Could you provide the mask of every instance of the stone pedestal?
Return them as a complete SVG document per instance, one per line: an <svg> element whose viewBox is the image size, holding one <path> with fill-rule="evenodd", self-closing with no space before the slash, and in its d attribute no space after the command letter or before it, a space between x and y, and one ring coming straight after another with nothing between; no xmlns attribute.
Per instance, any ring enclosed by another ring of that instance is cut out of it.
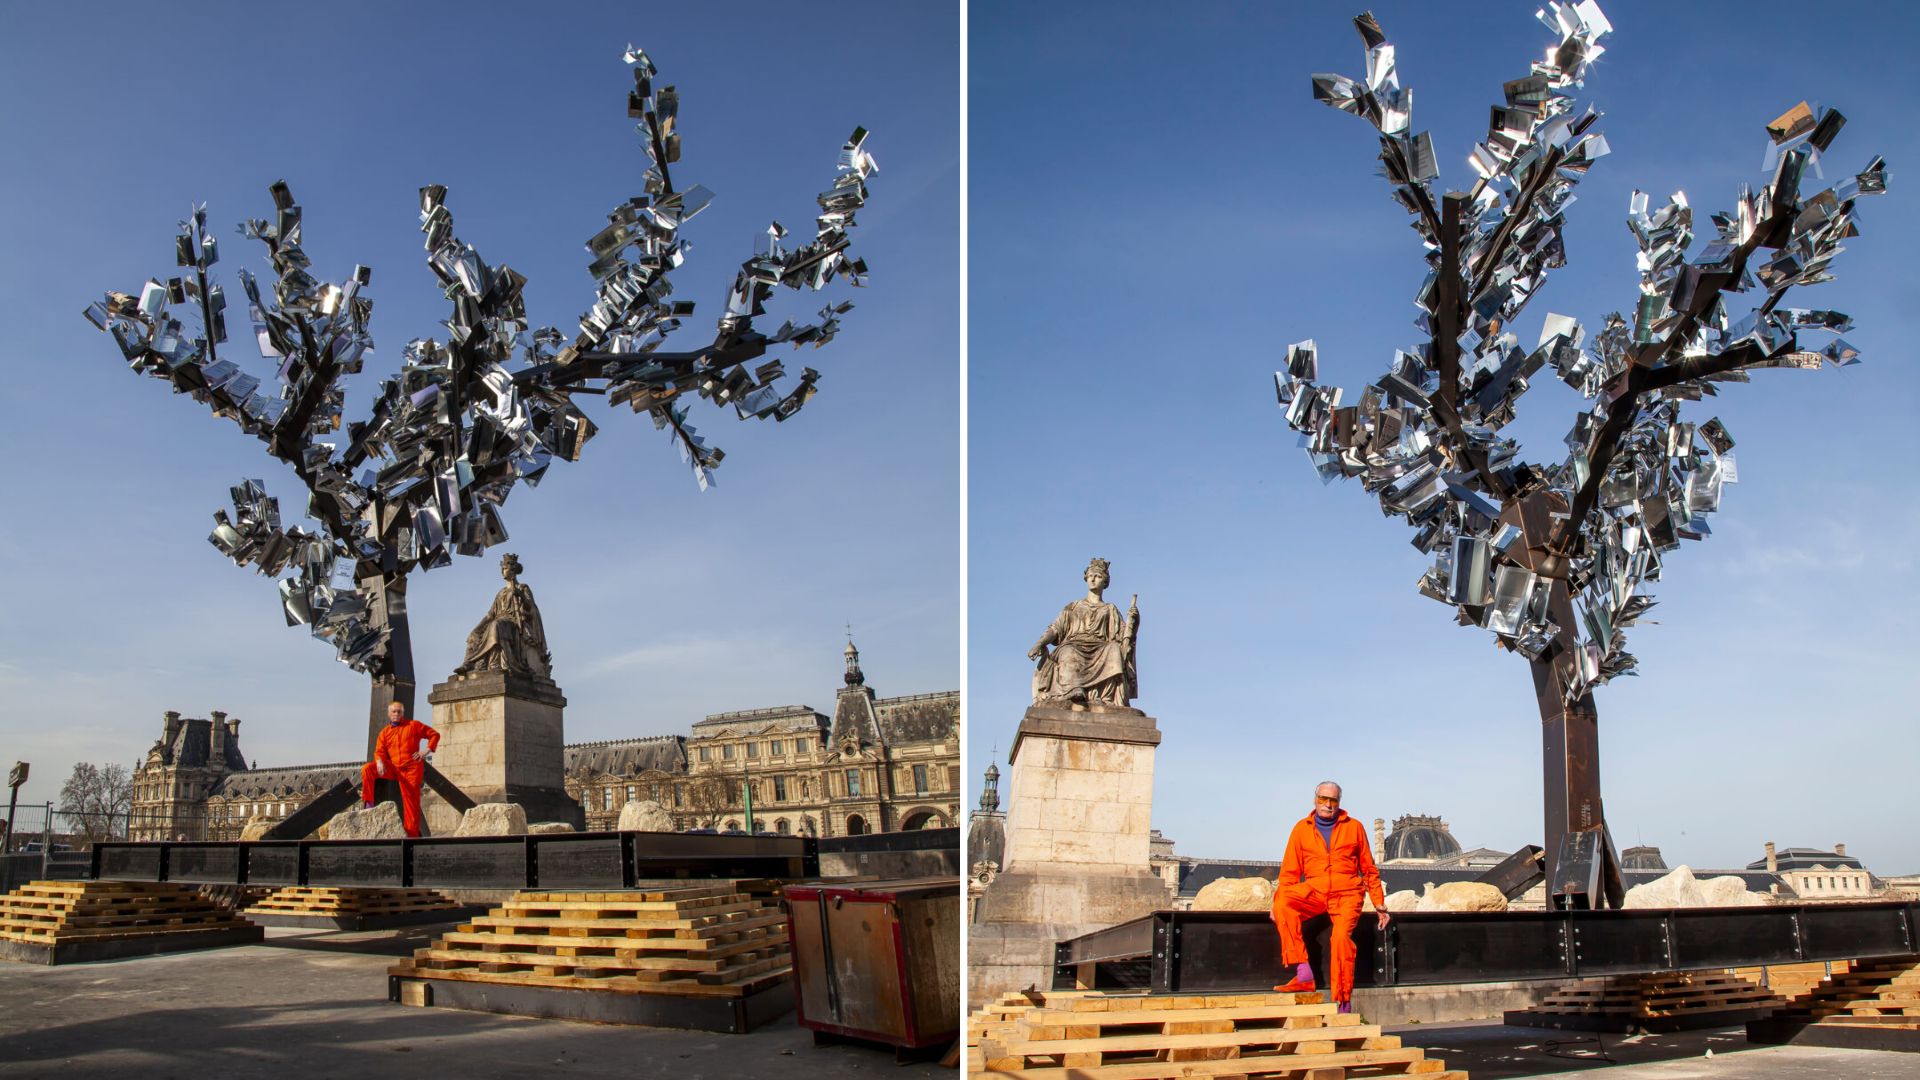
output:
<svg viewBox="0 0 1920 1080"><path fill-rule="evenodd" d="M1026 712L1009 756L1011 772L1004 869L981 893L969 935L969 1000L986 1001L1003 992L1050 985L1054 943L1112 925L1170 906L1172 898L1164 882L1151 871L1149 845L1154 754L1161 737L1153 718L1134 710L1081 711L1039 704Z"/></svg>
<svg viewBox="0 0 1920 1080"><path fill-rule="evenodd" d="M442 735L434 765L476 802L512 802L524 807L529 822L560 821L584 828L584 810L564 791L564 695L552 681L498 671L457 675L433 688L428 698L432 708L432 724ZM430 826L441 835L450 835L459 818L442 831L439 820L453 810L435 797L428 808Z"/></svg>

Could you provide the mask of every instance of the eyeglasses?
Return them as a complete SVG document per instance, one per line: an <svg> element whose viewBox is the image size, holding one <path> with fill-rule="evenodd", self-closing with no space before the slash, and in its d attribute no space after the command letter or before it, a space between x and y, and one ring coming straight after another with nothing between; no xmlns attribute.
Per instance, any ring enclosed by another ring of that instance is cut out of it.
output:
<svg viewBox="0 0 1920 1080"><path fill-rule="evenodd" d="M1340 801L1340 796L1326 796L1316 795L1315 798L1316 803L1321 803L1329 805L1339 805Z"/></svg>

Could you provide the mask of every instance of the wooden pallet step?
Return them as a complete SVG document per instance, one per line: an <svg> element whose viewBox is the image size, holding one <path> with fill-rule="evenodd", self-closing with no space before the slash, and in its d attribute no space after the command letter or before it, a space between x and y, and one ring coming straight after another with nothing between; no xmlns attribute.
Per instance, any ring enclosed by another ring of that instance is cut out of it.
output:
<svg viewBox="0 0 1920 1080"><path fill-rule="evenodd" d="M489 916L474 919L462 925L462 932L533 932L587 937L610 936L611 931L625 934L630 931L662 931L661 937L667 935L686 940L714 939L766 926L785 925L785 915L773 913L724 923L704 926L622 919L567 920L563 923L548 919Z"/></svg>
<svg viewBox="0 0 1920 1080"><path fill-rule="evenodd" d="M695 898L661 899L612 898L592 901L580 900L557 900L517 896L501 905L506 910L517 913L537 912L570 917L597 911L607 911L617 913L611 917L632 916L644 913L661 913L677 916L707 914L729 906L752 905L758 906L760 902L745 894L729 893Z"/></svg>
<svg viewBox="0 0 1920 1080"><path fill-rule="evenodd" d="M741 958L786 952L786 940L783 936L736 947L710 957L567 954L521 951L488 951L437 947L415 950L415 959L477 964L508 963L554 965L633 971L651 971L670 970L697 972L723 971L739 962Z"/></svg>
<svg viewBox="0 0 1920 1080"><path fill-rule="evenodd" d="M1315 1017L1330 1025L1363 1022L1356 1014L1338 1014L1333 1003L1299 1003L1263 1006L1203 1007L1185 1010L1176 1018L1167 1016L1164 1010L1149 1007L1097 1012L1067 1011L1048 1007L1037 1009L1022 1018L1022 1022L1036 1027L1099 1026L1168 1022L1174 1019L1184 1022L1215 1020L1258 1020L1274 1018Z"/></svg>
<svg viewBox="0 0 1920 1080"><path fill-rule="evenodd" d="M436 947L484 951L538 951L552 955L575 956L685 956L689 958L713 958L787 941L784 927L767 927L732 942L667 938L572 937L548 937L455 932L445 935L436 943Z"/></svg>
<svg viewBox="0 0 1920 1080"><path fill-rule="evenodd" d="M720 934L740 924L771 917L785 917L776 909L756 905L713 914L615 911L603 908L560 915L522 908L507 907L490 912L486 918L517 925L576 926L601 924L635 927L653 926L692 930L709 930Z"/></svg>
<svg viewBox="0 0 1920 1080"><path fill-rule="evenodd" d="M1413 1074L1427 1076L1430 1080L1451 1075L1466 1080L1466 1072L1447 1072L1443 1062L1427 1060L1419 1047L1393 1050L1370 1050L1306 1055L1290 1054L1169 1062L1150 1062L1002 1069L989 1058L983 1075L1019 1078L1023 1080L1160 1080L1164 1078L1199 1076L1264 1076L1280 1073L1310 1075L1310 1069L1344 1069L1344 1076Z"/></svg>
<svg viewBox="0 0 1920 1080"><path fill-rule="evenodd" d="M566 974L597 978L630 977L647 983L679 979L703 983L735 982L791 963L790 953L781 947L741 955L712 965L684 961L655 964L599 958L572 958L525 954L485 954L447 953L436 950L416 950L414 965L424 970L443 971L468 970L489 973L532 972L551 975Z"/></svg>
<svg viewBox="0 0 1920 1080"><path fill-rule="evenodd" d="M1378 1025L1361 1025L1337 1029L1300 1029L1266 1028L1194 1033L1173 1032L1088 1038L1029 1039L1022 1041L982 1041L981 1049L988 1058L1003 1058L1090 1054L1116 1054L1181 1050L1235 1048L1245 1056L1251 1047L1288 1047L1293 1054L1323 1054L1349 1050L1386 1050L1402 1048L1401 1037L1383 1034Z"/></svg>
<svg viewBox="0 0 1920 1080"><path fill-rule="evenodd" d="M675 981L647 982L629 976L590 978L567 975L541 975L530 973L493 973L455 970L443 971L417 969L408 963L389 968L389 974L407 978L443 979L479 983L506 983L567 989L583 989L619 993L663 994L673 996L726 998L744 996L789 977L792 969L790 964L770 968L763 972L730 982L708 983L681 980Z"/></svg>
<svg viewBox="0 0 1920 1080"><path fill-rule="evenodd" d="M590 903L631 901L656 903L677 900L686 900L741 896L746 892L736 883L721 883L708 886L679 885L663 886L640 886L630 890L527 890L515 894L514 901L541 901Z"/></svg>

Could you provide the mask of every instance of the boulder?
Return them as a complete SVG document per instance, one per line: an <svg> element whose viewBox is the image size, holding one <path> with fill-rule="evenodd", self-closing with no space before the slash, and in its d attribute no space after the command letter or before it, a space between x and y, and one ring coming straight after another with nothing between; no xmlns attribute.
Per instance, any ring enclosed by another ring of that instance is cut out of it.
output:
<svg viewBox="0 0 1920 1080"><path fill-rule="evenodd" d="M1509 906L1506 897L1497 887L1481 882L1450 882L1431 887L1419 899L1414 911L1504 911Z"/></svg>
<svg viewBox="0 0 1920 1080"><path fill-rule="evenodd" d="M1624 909L1652 909L1762 905L1769 902L1767 895L1747 891L1744 881L1738 877L1726 876L1703 880L1696 878L1689 866L1682 865L1661 878L1627 890L1623 905Z"/></svg>
<svg viewBox="0 0 1920 1080"><path fill-rule="evenodd" d="M1419 893L1413 890L1402 890L1386 895L1386 909L1392 913L1418 910L1420 898Z"/></svg>
<svg viewBox="0 0 1920 1080"><path fill-rule="evenodd" d="M1262 876L1243 878L1221 878L1210 882L1199 890L1192 903L1192 910L1270 912L1275 884Z"/></svg>
<svg viewBox="0 0 1920 1080"><path fill-rule="evenodd" d="M262 839L267 832L280 822L262 818L255 818L248 821L238 839L242 841L257 841Z"/></svg>
<svg viewBox="0 0 1920 1080"><path fill-rule="evenodd" d="M525 809L518 804L510 803L481 803L463 813L460 823L452 835L459 836L506 836L525 835L529 832Z"/></svg>
<svg viewBox="0 0 1920 1080"><path fill-rule="evenodd" d="M526 833L533 834L569 833L576 831L569 822L538 822L527 826Z"/></svg>
<svg viewBox="0 0 1920 1080"><path fill-rule="evenodd" d="M380 802L370 809L351 809L334 816L326 825L330 839L340 840L363 840L404 838L406 834L398 805L388 802Z"/></svg>
<svg viewBox="0 0 1920 1080"><path fill-rule="evenodd" d="M650 800L629 800L622 808L617 827L618 831L669 832L676 831L671 814L660 803Z"/></svg>

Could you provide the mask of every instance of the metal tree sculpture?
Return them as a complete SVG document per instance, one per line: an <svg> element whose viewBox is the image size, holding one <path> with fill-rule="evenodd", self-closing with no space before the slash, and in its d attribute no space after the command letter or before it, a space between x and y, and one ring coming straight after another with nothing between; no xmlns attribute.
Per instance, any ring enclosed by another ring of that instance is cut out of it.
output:
<svg viewBox="0 0 1920 1080"><path fill-rule="evenodd" d="M1768 125L1771 182L1756 193L1743 188L1732 211L1713 214L1714 237L1689 259L1694 214L1681 192L1650 213L1645 194L1634 193L1628 222L1639 243L1640 291L1631 316L1611 313L1589 344L1574 319L1550 313L1534 350L1520 349L1511 322L1564 258L1560 218L1576 183L1607 148L1591 108L1577 116L1572 98L1611 27L1593 0L1548 4L1539 16L1560 39L1526 76L1505 84L1504 104L1493 106L1489 135L1469 157L1479 178L1469 191L1434 195L1438 172L1429 135L1410 133L1411 93L1396 80L1394 51L1370 12L1354 19L1367 51L1367 77L1313 76L1315 98L1377 126L1385 174L1425 244L1430 271L1415 300L1426 345L1396 355L1388 372L1347 406L1339 388L1318 385L1314 342L1291 345L1276 383L1279 400L1323 478L1356 476L1387 513L1416 527L1415 546L1436 556L1419 592L1456 607L1459 623L1483 627L1530 663L1544 731L1546 873L1556 907L1618 906L1623 896L1618 863L1602 812L1594 689L1637 663L1624 649L1624 631L1653 605L1644 588L1682 539L1704 539L1723 484L1736 480L1733 441L1717 418L1697 425L1680 420L1681 406L1763 367L1813 368L1858 362L1855 350L1836 336L1814 349L1799 334L1850 330L1844 313L1781 307L1790 287L1829 280L1828 265L1855 229L1854 199L1885 190L1885 163L1876 157L1862 172L1812 196L1800 194L1845 118L1800 104ZM1499 435L1534 374L1547 365L1594 404L1576 416L1561 465L1523 464L1515 441ZM1752 311L1730 317L1727 295L1757 289L1765 297Z"/></svg>
<svg viewBox="0 0 1920 1080"><path fill-rule="evenodd" d="M528 332L521 275L505 265L491 266L456 236L442 185L420 189L427 261L452 306L445 341L415 339L406 346L402 371L382 383L367 420L346 424L344 442L328 441L341 430L344 375L357 373L369 348L369 270L361 265L340 285L317 280L302 249L301 211L284 182L272 186L275 217L247 222L241 233L266 245L275 278L265 289L244 269L240 275L260 353L278 363L276 394L216 350L226 340L226 295L209 277L219 251L199 206L176 238L177 263L192 275L147 283L138 296L114 292L85 311L89 320L115 338L133 370L167 381L260 440L304 482L319 531L282 527L278 504L255 479L232 488L234 513L218 512L211 542L235 562L277 577L286 619L333 643L341 660L372 678L369 743L394 699L412 709L415 688L404 598L409 572L449 565L453 554L474 555L508 538L498 512L519 479L536 486L552 460L575 461L596 430L573 397L592 393L648 414L677 446L704 490L723 455L689 425L683 397L695 394L751 418L786 420L811 398L819 375L809 367L788 393L775 386L785 373L777 360L745 368L775 344L824 345L852 303L829 304L813 323L786 323L770 337L753 328L776 286L819 290L839 276L859 286L867 267L849 255L850 233L875 166L858 128L842 148L832 189L820 194L814 239L790 248L777 221L738 273L712 341L690 351L666 352L661 344L695 305L672 299L669 277L687 252L678 230L712 199L703 187L676 190L669 169L680 157L676 91L652 84L657 70L644 52L628 47L635 84L628 104L652 161L641 194L614 208L607 226L586 242L597 295L571 342L552 326ZM169 307L186 307L200 328L191 335Z"/></svg>

